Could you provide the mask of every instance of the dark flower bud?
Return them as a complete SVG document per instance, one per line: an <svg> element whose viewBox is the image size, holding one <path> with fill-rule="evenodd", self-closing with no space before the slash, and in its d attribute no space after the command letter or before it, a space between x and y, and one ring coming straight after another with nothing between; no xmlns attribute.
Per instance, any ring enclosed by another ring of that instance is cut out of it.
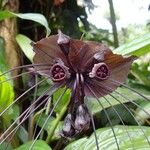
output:
<svg viewBox="0 0 150 150"><path fill-rule="evenodd" d="M70 37L64 34L59 30L58 31L58 38L57 43L60 47L62 51L65 55L68 55L69 51L70 41Z"/></svg>
<svg viewBox="0 0 150 150"><path fill-rule="evenodd" d="M96 77L102 80L104 80L108 78L110 74L108 67L105 63L97 63L99 64L95 64L93 68L92 67L92 71L89 73L89 77L92 78Z"/></svg>
<svg viewBox="0 0 150 150"><path fill-rule="evenodd" d="M90 115L88 111L88 110L85 105L80 105L77 110L76 113L75 125L75 129L79 131L85 131L89 129L90 127Z"/></svg>
<svg viewBox="0 0 150 150"><path fill-rule="evenodd" d="M62 131L63 136L66 137L71 137L75 135L75 130L73 126L73 119L71 114L68 114L65 119L64 121L64 125Z"/></svg>
<svg viewBox="0 0 150 150"><path fill-rule="evenodd" d="M53 65L50 70L50 75L53 81L61 81L65 79L65 78L69 78L70 76L70 74L67 67L60 63L57 63Z"/></svg>

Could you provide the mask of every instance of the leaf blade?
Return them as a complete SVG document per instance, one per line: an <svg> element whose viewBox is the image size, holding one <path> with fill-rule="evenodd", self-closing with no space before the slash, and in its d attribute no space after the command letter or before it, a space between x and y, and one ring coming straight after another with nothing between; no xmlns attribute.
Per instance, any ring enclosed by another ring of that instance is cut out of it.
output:
<svg viewBox="0 0 150 150"><path fill-rule="evenodd" d="M134 40L119 47L113 50L114 53L124 55L133 55L138 56L138 57L143 55L149 52L150 52L150 34L148 34L150 33L146 34Z"/></svg>
<svg viewBox="0 0 150 150"><path fill-rule="evenodd" d="M24 53L31 62L33 61L33 57L35 53L34 54L33 47L31 45L32 40L27 37L27 36L20 34L19 33L16 37L16 40L19 45Z"/></svg>
<svg viewBox="0 0 150 150"><path fill-rule="evenodd" d="M125 130L125 126L121 126L115 126L114 129L119 146L121 150L129 150L134 144L134 148L137 149L143 148L144 149L149 148L149 143L148 145L147 141L143 135L143 133L140 128L139 126L127 126L126 129L132 139L132 143ZM116 150L117 148L114 136L111 128L109 127L105 128L103 128L96 130L96 132L98 139L98 143L101 150L104 150L109 148L111 150ZM71 150L75 148L76 149L80 150L85 149L87 150L96 149L95 138L94 133L88 138L82 138L74 142L73 142L66 146L64 150ZM150 136L150 131L149 127L144 127L143 125L143 129L149 140Z"/></svg>
<svg viewBox="0 0 150 150"><path fill-rule="evenodd" d="M45 27L46 31L47 31L46 35L47 37L50 33L51 32L47 21L46 19L42 14L38 13L15 13L8 11L0 11L0 21L4 20L5 19L13 17L17 17L21 19L30 20L38 23Z"/></svg>

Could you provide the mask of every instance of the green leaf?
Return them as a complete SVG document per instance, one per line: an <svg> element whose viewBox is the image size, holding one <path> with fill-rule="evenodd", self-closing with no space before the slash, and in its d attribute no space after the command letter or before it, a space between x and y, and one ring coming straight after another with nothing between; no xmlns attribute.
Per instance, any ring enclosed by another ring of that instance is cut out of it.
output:
<svg viewBox="0 0 150 150"><path fill-rule="evenodd" d="M25 14L21 13L13 13L9 11L0 11L0 21L1 21L8 18L12 17L16 17L27 20L31 20L36 22L42 25L46 28L47 33L47 37L50 33L50 31L48 23L46 19L42 14L36 13L23 13Z"/></svg>
<svg viewBox="0 0 150 150"><path fill-rule="evenodd" d="M150 52L150 34L146 34L132 41L121 46L116 49L113 50L114 53L124 55L130 55L141 56L149 52Z"/></svg>
<svg viewBox="0 0 150 150"><path fill-rule="evenodd" d="M48 132L46 133L49 133L51 131L55 124L56 120L56 118L52 117L51 116L44 127L44 130ZM43 113L39 116L37 118L36 116L35 122L36 120L36 124L38 124L38 126L42 128L44 123L45 123L46 120L48 116ZM53 139L57 139L60 138L60 135L59 135L62 130L63 124L62 120L61 122L60 120L59 123L57 126L53 135Z"/></svg>
<svg viewBox="0 0 150 150"><path fill-rule="evenodd" d="M4 143L0 144L0 150L5 150L5 149L9 150L13 150L13 149L10 143L2 142Z"/></svg>
<svg viewBox="0 0 150 150"><path fill-rule="evenodd" d="M55 112L58 113L60 113L64 106L69 103L71 95L71 91L68 89L62 97L60 102L58 104L56 108L55 107ZM53 95L54 103L55 105L55 103L63 92L65 88L60 88L60 89L56 91Z"/></svg>
<svg viewBox="0 0 150 150"><path fill-rule="evenodd" d="M127 89L119 87L117 90L117 92L122 93L120 94L125 95L123 96L127 98L126 99L119 95L115 92L114 91L112 95L117 98L115 99L109 95L105 96L107 98L105 99L106 98L101 98L99 99L104 108L106 108L110 107L110 104L105 100L108 99L111 104L112 105L114 106L119 104L121 103L126 103L130 101L132 101L139 100L139 96L136 94ZM101 106L95 98L88 98L87 105L92 112L94 114L99 112L103 110L102 106ZM119 101L115 100L118 99ZM118 102L120 101L120 103Z"/></svg>
<svg viewBox="0 0 150 150"><path fill-rule="evenodd" d="M13 102L14 98L14 94L13 87L10 82L4 82L0 84L0 113L2 111L9 105ZM1 82L6 80L6 77L4 76L0 76L0 83ZM0 71L0 75L2 74Z"/></svg>
<svg viewBox="0 0 150 150"><path fill-rule="evenodd" d="M52 150L46 142L41 140L37 140L34 145L32 149L33 150ZM29 150L30 147L33 142L31 141L29 142L28 142L22 145L18 148L14 149L17 150Z"/></svg>
<svg viewBox="0 0 150 150"><path fill-rule="evenodd" d="M33 57L35 53L34 53L32 45L31 47L31 42L32 42L27 36L20 34L19 33L16 37L16 40L19 45L26 56L31 62L33 61Z"/></svg>
<svg viewBox="0 0 150 150"><path fill-rule="evenodd" d="M100 114L98 112L97 116L100 117L101 122L102 126L110 126L110 124L107 117L110 116L109 117L112 123L112 125L117 125L121 123L122 123L120 117L126 124L133 125L137 125L137 121L136 123L135 119L125 107L121 104L120 105L116 105L112 107L107 108L106 111L106 113L103 109ZM134 105L130 103L126 104L125 105L131 109L134 109ZM117 113L113 110L115 109L117 112ZM106 114L107 111L108 116ZM120 118L118 117L119 114Z"/></svg>
<svg viewBox="0 0 150 150"><path fill-rule="evenodd" d="M7 18L14 17L13 13L10 12L5 10L6 11L0 11L0 21L1 21Z"/></svg>
<svg viewBox="0 0 150 150"><path fill-rule="evenodd" d="M149 149L149 145L140 127L138 126L127 126L125 131L125 126L115 126L114 128L114 132L115 132L119 147L122 150L131 150L134 144L134 149L144 150L145 149ZM117 148L115 138L111 128L109 126L108 128L104 128L96 130L96 134L98 138L98 143L99 147L101 150L105 150L109 148L109 150L116 150ZM87 150L96 150L95 138L94 133L88 138L83 138L71 143L72 144L67 145L65 149L63 150L71 150L75 149L80 150L86 149ZM142 128L144 132L148 139L150 139L150 129L149 127L145 127L143 126ZM127 134L126 129L129 132ZM128 134L130 135L129 137Z"/></svg>
<svg viewBox="0 0 150 150"><path fill-rule="evenodd" d="M38 125L38 126L43 127L43 123L44 124L46 119L47 119L48 115L45 115L43 112L42 114L38 116L35 118L36 122ZM55 118L54 117L50 117L47 122L45 126L44 126L44 130L46 130L48 132L51 127L52 127L55 120Z"/></svg>
<svg viewBox="0 0 150 150"><path fill-rule="evenodd" d="M144 124L146 120L150 118L150 114L149 116L150 112L150 102L146 101L143 101L139 104L141 108L137 108L136 112L135 113L135 117L138 122L142 124ZM146 112L148 113L145 113Z"/></svg>
<svg viewBox="0 0 150 150"><path fill-rule="evenodd" d="M18 136L20 140L24 143L26 143L28 140L28 133L22 125L20 125L18 130L17 133Z"/></svg>
<svg viewBox="0 0 150 150"><path fill-rule="evenodd" d="M9 109L9 112L7 113L12 120L15 121L19 116L20 112L19 105L15 104Z"/></svg>
<svg viewBox="0 0 150 150"><path fill-rule="evenodd" d="M149 81L150 75L150 70L148 69L149 67L149 63L144 63L140 64L134 63L132 66L132 68L131 73L138 79L140 83L146 86L150 87L150 79Z"/></svg>
<svg viewBox="0 0 150 150"><path fill-rule="evenodd" d="M1 77L1 71L0 73L0 113L4 110L13 102L14 98L14 92L12 84L9 82L2 82L6 80L6 77L2 75ZM16 115L15 114L14 110L15 111L13 108L15 107L12 107L8 109L7 112L5 112L2 116L3 120L2 118L2 124L6 126L6 127L10 126L12 118L12 114Z"/></svg>

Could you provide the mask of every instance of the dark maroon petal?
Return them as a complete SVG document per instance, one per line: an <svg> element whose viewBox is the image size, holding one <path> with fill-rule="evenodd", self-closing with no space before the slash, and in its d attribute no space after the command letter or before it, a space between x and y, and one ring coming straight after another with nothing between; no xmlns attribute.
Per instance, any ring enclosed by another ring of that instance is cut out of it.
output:
<svg viewBox="0 0 150 150"><path fill-rule="evenodd" d="M93 67L94 63L93 65L94 60L99 61L97 62L102 62L104 59L106 53L110 53L111 51L110 49L103 44L95 42L87 41L83 42L85 43L84 47L82 49L82 53L84 53L83 57L81 57L81 60L80 67L82 70L82 72L87 71L87 69Z"/></svg>
<svg viewBox="0 0 150 150"><path fill-rule="evenodd" d="M68 56L68 58L71 64L75 71L76 71L80 68L80 64L82 53L83 55L82 48L84 46L84 42L80 40L76 40L72 39L70 41L70 48Z"/></svg>
<svg viewBox="0 0 150 150"><path fill-rule="evenodd" d="M98 42L84 41L71 39L67 36L61 33L58 35L54 35L43 39L32 45L36 54L35 55L33 61L35 64L48 63L51 65L47 66L35 67L35 69L39 73L46 76L52 77L53 81L58 81L63 80L69 77L68 83L74 83L76 73L82 74L86 84L89 84L95 92L99 93L102 92L97 96L105 95L111 92L105 91L100 90L101 84L108 86L114 90L121 84L113 84L112 81L113 80L123 83L127 77L131 64L135 57L124 57L120 55L113 54L109 48L103 44L97 43ZM59 63L59 68L63 72L57 72L55 67L58 67L56 64L60 62L58 60L64 63L62 67ZM87 96L92 94L85 86L85 93ZM75 91L78 89L74 89ZM76 86L79 87L81 86Z"/></svg>
<svg viewBox="0 0 150 150"><path fill-rule="evenodd" d="M43 63L46 64L44 63L50 64L49 69L48 66L39 66L37 67L36 65L35 69L39 71L38 72L42 75L46 75L49 76L49 71L51 67L51 65L52 65L59 59L61 59L65 64L67 67L67 62L65 57L63 53L57 43L58 37L58 35L52 35L52 36L45 38L44 38L41 40L32 45L35 52L35 55L33 59L33 63L35 64L39 64ZM41 68L43 71L40 72ZM45 68L45 72L44 70Z"/></svg>
<svg viewBox="0 0 150 150"><path fill-rule="evenodd" d="M97 80L96 78L88 79L86 81L87 84L91 86L93 91L95 92L98 97L101 97L108 94L117 89L117 87L119 87L121 83L123 83L126 79L130 69L130 67L132 63L135 59L135 57L125 57L125 58L119 55L111 54L114 56L110 58L117 58L112 60L116 60L117 61L113 61L109 60L105 62L110 62L112 63L108 63L109 67L111 71L110 72L110 77L109 75L108 79L101 81L103 80ZM93 96L93 95L89 90L88 88L85 88L85 95L89 96ZM111 81L114 80L120 82L120 84L115 84ZM108 87L113 91L107 90L109 91L103 90L106 88L104 87ZM117 59L118 58L120 59Z"/></svg>
<svg viewBox="0 0 150 150"><path fill-rule="evenodd" d="M42 39L34 44L33 43L33 48L35 52L35 55L33 60L34 62L35 63L40 61L42 64L42 62L45 63L51 62L52 63L54 58L57 58L62 53L58 45L57 46L57 42L58 36L56 35L55 35L45 38Z"/></svg>
<svg viewBox="0 0 150 150"><path fill-rule="evenodd" d="M70 42L70 47L69 54L68 56L70 61L72 65L75 69L76 70L81 70L83 72L88 64L91 63L91 60L92 62L95 54L100 52L101 54L101 58L104 57L105 51L111 51L103 44L101 44L96 42L84 41L73 39L71 39Z"/></svg>

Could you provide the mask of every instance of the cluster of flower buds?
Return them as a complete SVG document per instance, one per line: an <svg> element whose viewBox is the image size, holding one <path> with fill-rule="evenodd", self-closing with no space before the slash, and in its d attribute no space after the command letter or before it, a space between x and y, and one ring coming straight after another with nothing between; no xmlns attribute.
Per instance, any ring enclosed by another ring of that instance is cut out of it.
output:
<svg viewBox="0 0 150 150"><path fill-rule="evenodd" d="M85 132L90 128L90 124L91 118L90 120L90 115L87 108L84 104L80 105L79 105L76 111L75 115L74 115L70 113L66 116L64 123L62 134L62 136L67 137L65 138L70 138Z"/></svg>

